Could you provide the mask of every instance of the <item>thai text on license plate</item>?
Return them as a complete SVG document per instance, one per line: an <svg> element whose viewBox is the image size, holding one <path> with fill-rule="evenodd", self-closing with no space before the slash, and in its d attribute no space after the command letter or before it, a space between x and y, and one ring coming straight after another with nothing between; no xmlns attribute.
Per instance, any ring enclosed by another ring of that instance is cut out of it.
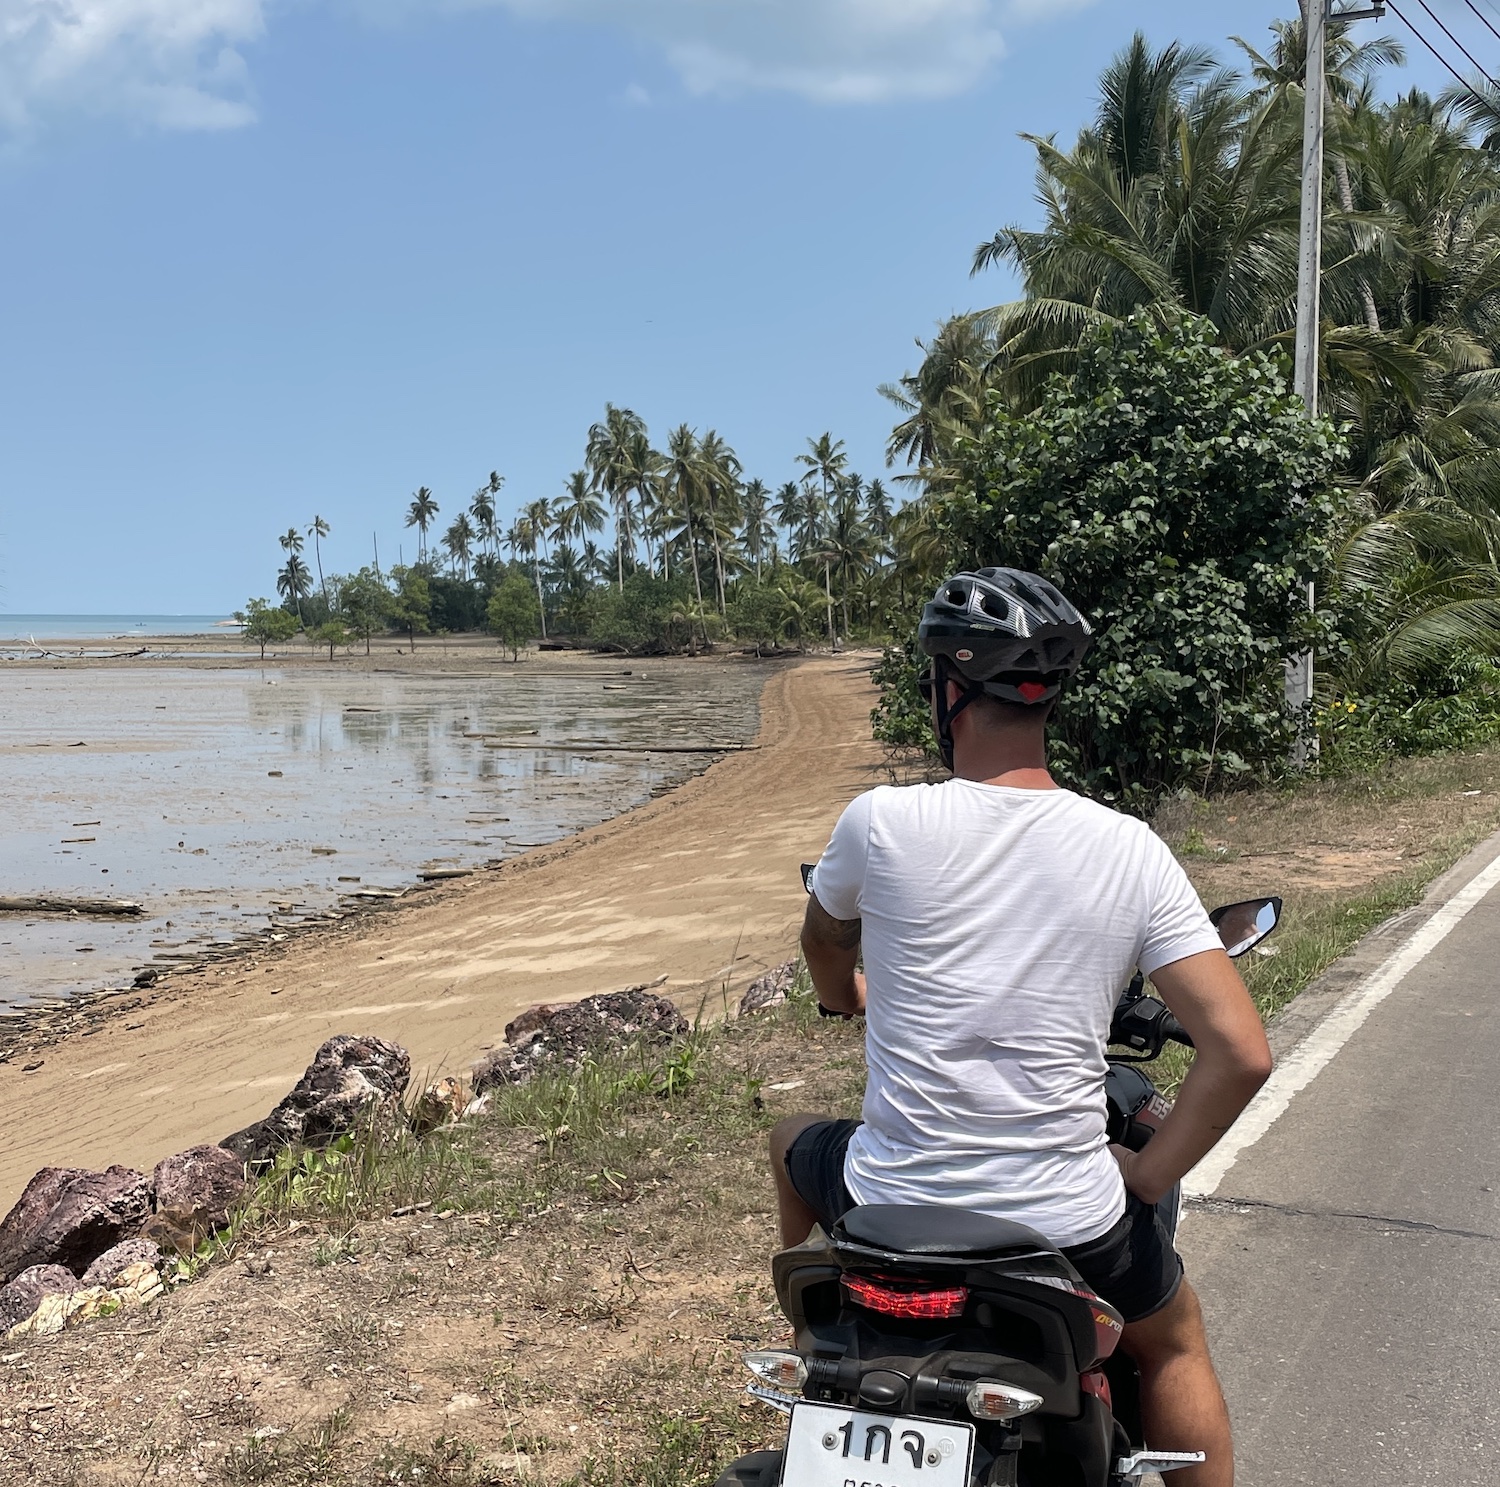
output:
<svg viewBox="0 0 1500 1487"><path fill-rule="evenodd" d="M975 1428L964 1422L883 1415L800 1401L792 1410L782 1477L783 1487L968 1487Z"/></svg>

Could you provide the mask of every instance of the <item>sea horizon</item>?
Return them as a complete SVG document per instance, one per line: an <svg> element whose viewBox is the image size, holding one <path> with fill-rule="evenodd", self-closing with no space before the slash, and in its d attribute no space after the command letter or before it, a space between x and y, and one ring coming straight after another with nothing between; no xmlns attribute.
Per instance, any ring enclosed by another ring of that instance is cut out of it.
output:
<svg viewBox="0 0 1500 1487"><path fill-rule="evenodd" d="M107 639L211 634L217 629L228 628L233 618L227 614L55 613L11 613L0 611L0 641L79 639Z"/></svg>

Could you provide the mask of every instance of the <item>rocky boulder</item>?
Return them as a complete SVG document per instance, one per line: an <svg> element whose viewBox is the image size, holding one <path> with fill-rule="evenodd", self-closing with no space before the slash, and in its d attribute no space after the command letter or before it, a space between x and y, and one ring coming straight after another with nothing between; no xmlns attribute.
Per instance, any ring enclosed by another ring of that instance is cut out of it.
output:
<svg viewBox="0 0 1500 1487"><path fill-rule="evenodd" d="M266 1118L227 1137L219 1144L245 1163L265 1163L279 1150L291 1146L324 1146L352 1129L363 1115L395 1108L410 1078L410 1059L405 1049L379 1038L337 1034L322 1045L297 1085Z"/></svg>
<svg viewBox="0 0 1500 1487"><path fill-rule="evenodd" d="M739 1015L744 1016L767 1010L785 1003L795 980L798 962L792 960L768 970L750 983L740 1003Z"/></svg>
<svg viewBox="0 0 1500 1487"><path fill-rule="evenodd" d="M640 986L590 997L573 1004L545 1005L530 1009L506 1027L507 1042L473 1066L473 1087L477 1094L502 1084L524 1082L545 1067L576 1067L585 1058L600 1051L621 1049L639 1041L661 1047L688 1032L689 1024L673 1002Z"/></svg>
<svg viewBox="0 0 1500 1487"><path fill-rule="evenodd" d="M247 1188L243 1159L222 1146L204 1145L191 1148L163 1159L153 1170L152 1183L157 1211L164 1213L194 1216L198 1224L206 1230L215 1230L227 1224L231 1208Z"/></svg>
<svg viewBox="0 0 1500 1487"><path fill-rule="evenodd" d="M152 1269L159 1269L161 1261L161 1251L154 1242L143 1238L133 1238L116 1245L95 1260L82 1277L83 1287L114 1287L122 1274L132 1267L143 1264Z"/></svg>
<svg viewBox="0 0 1500 1487"><path fill-rule="evenodd" d="M424 1135L441 1126L455 1122L466 1114L471 1104L470 1094L463 1081L450 1078L446 1078L427 1086L412 1104L410 1114L410 1124L415 1134Z"/></svg>
<svg viewBox="0 0 1500 1487"><path fill-rule="evenodd" d="M30 1318L48 1295L67 1296L80 1289L80 1281L71 1271L59 1265L42 1265L28 1268L8 1284L0 1288L0 1337L4 1336L14 1327Z"/></svg>
<svg viewBox="0 0 1500 1487"><path fill-rule="evenodd" d="M32 1266L62 1266L80 1276L94 1260L120 1241L137 1233L151 1211L151 1186L140 1172L114 1165L102 1173L70 1168L43 1168L32 1179L13 1208L0 1223L0 1283L8 1282Z"/></svg>

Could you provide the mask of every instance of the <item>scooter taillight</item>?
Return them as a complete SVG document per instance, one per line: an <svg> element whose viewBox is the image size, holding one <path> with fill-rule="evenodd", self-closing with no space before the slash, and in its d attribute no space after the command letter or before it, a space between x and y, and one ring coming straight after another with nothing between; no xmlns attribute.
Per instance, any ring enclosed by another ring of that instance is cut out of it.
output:
<svg viewBox="0 0 1500 1487"><path fill-rule="evenodd" d="M853 1304L877 1313L910 1319L953 1319L962 1315L969 1293L968 1288L963 1286L932 1289L923 1289L855 1276L844 1275L843 1286L847 1297Z"/></svg>

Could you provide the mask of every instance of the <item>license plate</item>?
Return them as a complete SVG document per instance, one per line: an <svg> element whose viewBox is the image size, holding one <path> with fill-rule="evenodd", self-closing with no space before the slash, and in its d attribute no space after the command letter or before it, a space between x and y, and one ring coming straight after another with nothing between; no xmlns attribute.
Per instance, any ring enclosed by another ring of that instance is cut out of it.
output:
<svg viewBox="0 0 1500 1487"><path fill-rule="evenodd" d="M883 1415L800 1401L792 1410L781 1487L968 1487L975 1427L963 1422Z"/></svg>

